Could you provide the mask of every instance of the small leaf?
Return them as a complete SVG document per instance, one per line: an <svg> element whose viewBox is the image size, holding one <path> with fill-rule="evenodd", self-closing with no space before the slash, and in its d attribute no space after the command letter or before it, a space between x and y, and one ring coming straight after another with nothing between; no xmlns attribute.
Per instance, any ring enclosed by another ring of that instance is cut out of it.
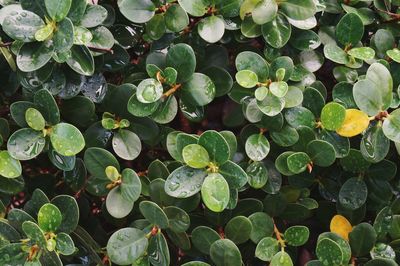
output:
<svg viewBox="0 0 400 266"><path fill-rule="evenodd" d="M249 158L255 161L262 161L268 154L270 150L270 146L269 142L266 137L262 134L253 134L246 140L245 147L246 153Z"/></svg>
<svg viewBox="0 0 400 266"><path fill-rule="evenodd" d="M284 233L284 237L288 244L292 246L301 246L305 244L308 240L309 236L309 230L306 226L302 226L298 225L299 226L292 226L287 229Z"/></svg>
<svg viewBox="0 0 400 266"><path fill-rule="evenodd" d="M333 102L331 102L324 106L324 107L321 112L321 122L323 127L329 130L336 130L340 128L344 122L345 120L346 112L345 108L341 105L337 103Z"/></svg>
<svg viewBox="0 0 400 266"><path fill-rule="evenodd" d="M21 163L17 160L11 157L8 151L0 151L0 175L7 178L15 178L21 175L22 173L22 168Z"/></svg>
<svg viewBox="0 0 400 266"><path fill-rule="evenodd" d="M239 85L245 88L252 88L256 86L258 82L258 79L257 74L250 70L239 70L241 71L237 72L235 78Z"/></svg>
<svg viewBox="0 0 400 266"><path fill-rule="evenodd" d="M45 126L45 121L42 115L38 110L33 108L30 108L26 110L25 114L25 118L28 125L33 129L39 131L43 130Z"/></svg>
<svg viewBox="0 0 400 266"><path fill-rule="evenodd" d="M147 249L148 245L148 241L144 232L138 229L134 228L128 227L119 230L112 234L108 241L107 246L107 253L109 257L112 262L121 265L127 265L132 264L138 259L143 256Z"/></svg>
<svg viewBox="0 0 400 266"><path fill-rule="evenodd" d="M221 174L215 173L210 173L205 179L202 185L201 190L201 195L204 203L211 211L216 212L222 212L227 206L229 202L230 194L229 190L229 186L227 182Z"/></svg>
<svg viewBox="0 0 400 266"><path fill-rule="evenodd" d="M213 262L218 266L228 265L233 266L238 266L242 265L242 259L241 254L238 248L231 240L227 239L216 240L211 246L210 249L210 255Z"/></svg>
<svg viewBox="0 0 400 266"><path fill-rule="evenodd" d="M372 48L368 47L357 47L349 50L347 53L355 58L363 60L372 60L375 56L375 52Z"/></svg>
<svg viewBox="0 0 400 266"><path fill-rule="evenodd" d="M339 22L336 27L336 36L339 42L344 45L348 45L349 44L355 46L361 39L364 33L364 26L360 17L357 15L353 13L349 13L345 15L344 15Z"/></svg>
<svg viewBox="0 0 400 266"><path fill-rule="evenodd" d="M218 16L210 16L205 18L204 18L199 22L197 26L200 37L209 43L214 43L220 40L223 36L225 31L225 27L223 19Z"/></svg>
<svg viewBox="0 0 400 266"><path fill-rule="evenodd" d="M201 146L197 144L191 144L186 146L185 146L183 150L182 151L182 156L185 163L189 166L193 168L199 169L207 167L210 162L209 154L208 153L206 149L205 149Z"/></svg>
<svg viewBox="0 0 400 266"><path fill-rule="evenodd" d="M53 147L56 151L62 155L67 156L72 156L77 154L82 151L85 145L85 141L81 133L75 126L65 123L60 123L52 128L50 138Z"/></svg>
<svg viewBox="0 0 400 266"><path fill-rule="evenodd" d="M46 232L56 232L56 231L61 224L62 220L62 215L59 209L54 205L50 203L46 203L46 204L42 206L39 210L38 215L38 223L40 227L40 228Z"/></svg>
<svg viewBox="0 0 400 266"><path fill-rule="evenodd" d="M261 239L256 248L255 255L258 258L263 261L271 261L275 254L277 254L279 250L279 242L274 238L270 237L266 237L262 239Z"/></svg>
<svg viewBox="0 0 400 266"><path fill-rule="evenodd" d="M182 166L173 171L168 177L165 183L165 192L169 195L173 197L180 198L187 198L192 196L199 192L204 180L207 175L206 169L194 169L190 167L186 166Z"/></svg>
<svg viewBox="0 0 400 266"><path fill-rule="evenodd" d="M368 126L370 121L368 117L368 115L361 111L356 109L347 109L346 112L345 119L341 127L335 131L341 136L346 137L352 137L357 135L361 133L365 130L366 130Z"/></svg>
<svg viewBox="0 0 400 266"><path fill-rule="evenodd" d="M139 205L139 207L140 211L145 218L152 224L157 226L163 229L167 228L169 225L169 221L167 216L164 212L158 205L153 202L149 201L142 201Z"/></svg>
<svg viewBox="0 0 400 266"><path fill-rule="evenodd" d="M160 99L163 93L163 88L160 82L154 79L145 79L138 84L136 95L138 100L143 103L152 103Z"/></svg>
<svg viewBox="0 0 400 266"><path fill-rule="evenodd" d="M56 250L61 254L66 256L71 255L75 252L75 247L74 243L72 239L68 234L62 233L58 233L56 237Z"/></svg>
<svg viewBox="0 0 400 266"><path fill-rule="evenodd" d="M47 12L50 16L51 18L57 22L61 21L66 17L69 12L72 2L72 0L62 0L58 1L48 0L44 0Z"/></svg>
<svg viewBox="0 0 400 266"><path fill-rule="evenodd" d="M336 215L331 219L330 226L330 231L337 234L347 241L349 240L349 234L352 230L353 228L349 221L343 216L341 215Z"/></svg>

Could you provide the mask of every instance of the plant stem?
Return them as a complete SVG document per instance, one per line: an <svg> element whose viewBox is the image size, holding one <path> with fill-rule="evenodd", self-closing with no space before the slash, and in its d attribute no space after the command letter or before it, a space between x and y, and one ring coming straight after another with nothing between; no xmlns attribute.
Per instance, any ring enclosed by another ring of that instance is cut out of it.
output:
<svg viewBox="0 0 400 266"><path fill-rule="evenodd" d="M163 94L163 98L166 98L173 94L178 90L181 88L182 84L175 84L175 85L171 87L168 91Z"/></svg>

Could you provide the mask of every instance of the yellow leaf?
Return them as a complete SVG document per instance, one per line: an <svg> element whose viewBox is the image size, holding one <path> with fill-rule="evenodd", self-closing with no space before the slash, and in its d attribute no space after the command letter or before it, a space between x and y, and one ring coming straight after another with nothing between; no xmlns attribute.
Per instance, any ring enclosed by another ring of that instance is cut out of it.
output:
<svg viewBox="0 0 400 266"><path fill-rule="evenodd" d="M347 241L348 241L348 235L352 230L352 226L350 223L344 216L340 215L335 215L332 219L330 224L330 228L331 232L336 233Z"/></svg>
<svg viewBox="0 0 400 266"><path fill-rule="evenodd" d="M357 135L361 133L365 130L366 130L369 124L370 120L367 114L357 109L347 109L346 112L345 119L342 125L336 132L340 135L346 137L352 137Z"/></svg>

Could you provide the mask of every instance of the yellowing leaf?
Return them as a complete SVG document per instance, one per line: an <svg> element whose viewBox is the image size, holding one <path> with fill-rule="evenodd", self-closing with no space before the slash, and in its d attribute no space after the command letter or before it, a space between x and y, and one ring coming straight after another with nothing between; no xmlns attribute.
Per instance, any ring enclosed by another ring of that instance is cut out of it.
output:
<svg viewBox="0 0 400 266"><path fill-rule="evenodd" d="M331 232L336 233L347 241L348 241L348 236L349 234L352 230L352 226L350 223L344 216L340 215L335 215L332 219L330 223L330 228Z"/></svg>
<svg viewBox="0 0 400 266"><path fill-rule="evenodd" d="M336 132L340 135L346 137L352 137L357 135L361 133L365 130L366 130L368 126L370 121L368 115L365 113L357 109L347 109L346 112L345 119L342 125Z"/></svg>

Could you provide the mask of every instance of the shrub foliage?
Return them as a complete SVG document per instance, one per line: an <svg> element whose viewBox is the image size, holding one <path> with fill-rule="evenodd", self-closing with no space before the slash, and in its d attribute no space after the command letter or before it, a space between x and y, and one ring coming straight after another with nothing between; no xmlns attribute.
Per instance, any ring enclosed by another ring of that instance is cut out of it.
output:
<svg viewBox="0 0 400 266"><path fill-rule="evenodd" d="M285 266L398 265L400 248L400 185L397 171L400 149L400 51L397 47L400 35L400 0L60 0L0 0L0 265L49 266L72 265L210 265L223 266L260 265Z"/></svg>

